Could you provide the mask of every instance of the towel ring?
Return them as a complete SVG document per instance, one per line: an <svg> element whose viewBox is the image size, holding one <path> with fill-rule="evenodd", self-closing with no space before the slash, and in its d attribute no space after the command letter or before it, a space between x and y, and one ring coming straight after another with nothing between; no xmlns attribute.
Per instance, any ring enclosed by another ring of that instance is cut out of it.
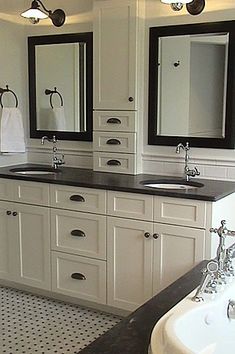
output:
<svg viewBox="0 0 235 354"><path fill-rule="evenodd" d="M54 107L52 102L53 94L57 94L60 98L61 103L61 107L63 107L64 104L63 101L62 95L58 92L56 87L54 87L54 90L46 89L45 92L46 95L50 95L50 104L51 108L55 108Z"/></svg>
<svg viewBox="0 0 235 354"><path fill-rule="evenodd" d="M15 106L17 109L18 105L18 99L14 91L10 90L8 85L6 85L6 89L2 88L0 88L0 104L2 108L4 107L3 104L2 97L3 99L3 94L9 92L13 94L16 102Z"/></svg>

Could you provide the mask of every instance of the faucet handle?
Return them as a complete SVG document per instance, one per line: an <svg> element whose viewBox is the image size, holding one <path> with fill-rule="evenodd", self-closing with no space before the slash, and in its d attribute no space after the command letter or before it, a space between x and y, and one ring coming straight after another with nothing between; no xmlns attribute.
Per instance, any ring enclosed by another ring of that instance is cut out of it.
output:
<svg viewBox="0 0 235 354"><path fill-rule="evenodd" d="M200 171L198 170L196 166L194 167L195 175L198 176L200 175Z"/></svg>

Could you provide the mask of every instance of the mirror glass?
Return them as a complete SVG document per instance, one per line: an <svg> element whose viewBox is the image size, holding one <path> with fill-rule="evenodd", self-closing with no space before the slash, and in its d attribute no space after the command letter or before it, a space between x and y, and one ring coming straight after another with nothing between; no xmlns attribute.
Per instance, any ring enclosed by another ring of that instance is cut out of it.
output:
<svg viewBox="0 0 235 354"><path fill-rule="evenodd" d="M82 33L80 34L73 34L33 37L29 37L29 75L30 97L30 125L31 137L40 137L44 135L51 135L55 134L59 139L76 140L91 140L92 134L92 33Z"/></svg>
<svg viewBox="0 0 235 354"><path fill-rule="evenodd" d="M211 24L175 26L172 32L172 26L168 27L150 28L150 45L149 100L149 144L174 145L179 141L185 142L190 141L191 146L232 147L231 135L228 131L228 126L231 122L231 113L229 109L228 100L231 95L229 80L231 73L231 60L233 53L230 45L232 33L230 26L223 22L224 30L221 23L215 24L214 31Z"/></svg>

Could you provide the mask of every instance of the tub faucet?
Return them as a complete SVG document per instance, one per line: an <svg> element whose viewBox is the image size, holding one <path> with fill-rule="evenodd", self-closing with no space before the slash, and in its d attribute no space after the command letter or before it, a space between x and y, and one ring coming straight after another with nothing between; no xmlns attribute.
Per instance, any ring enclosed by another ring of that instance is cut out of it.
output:
<svg viewBox="0 0 235 354"><path fill-rule="evenodd" d="M181 143L178 144L175 151L178 155L180 153L181 149L185 151L185 159L184 157L185 162L184 171L184 175L186 179L186 181L189 181L190 177L200 176L200 173L196 167L192 168L194 169L190 169L188 165L189 159L189 153L188 153L190 149L189 145L189 141L188 143L187 141L185 146Z"/></svg>
<svg viewBox="0 0 235 354"><path fill-rule="evenodd" d="M41 140L41 144L43 145L46 139L49 143L50 141L53 145L53 152L52 163L52 167L55 169L57 169L59 165L61 165L65 163L64 157L64 153L58 156L57 150L58 151L56 144L58 140L54 134L52 138L52 139L47 136L43 136Z"/></svg>

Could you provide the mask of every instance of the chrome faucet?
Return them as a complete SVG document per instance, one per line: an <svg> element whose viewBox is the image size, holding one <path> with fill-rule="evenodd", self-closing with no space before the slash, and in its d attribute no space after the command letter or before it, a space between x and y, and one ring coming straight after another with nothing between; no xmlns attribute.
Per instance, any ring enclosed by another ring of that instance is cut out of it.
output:
<svg viewBox="0 0 235 354"><path fill-rule="evenodd" d="M188 165L189 159L189 153L188 153L190 149L189 145L189 141L188 143L187 141L185 146L181 143L178 144L175 151L178 155L180 153L181 149L185 151L185 159L184 157L185 162L184 171L184 175L186 179L186 181L189 181L190 177L200 176L200 173L196 167L192 168L194 169L190 169Z"/></svg>
<svg viewBox="0 0 235 354"><path fill-rule="evenodd" d="M215 260L212 260L208 262L206 267L203 271L203 275L199 286L197 290L195 295L193 296L192 300L197 302L204 301L203 294L208 293L212 294L217 292L218 286L226 284L227 278L235 275L234 268L232 264L232 257L235 250L235 244L234 244L226 249L225 246L225 242L226 236L235 236L235 231L228 230L226 227L226 221L222 219L220 228L210 228L210 233L216 233L219 237L219 244L217 248L216 256Z"/></svg>
<svg viewBox="0 0 235 354"><path fill-rule="evenodd" d="M43 136L41 140L41 144L43 145L46 139L49 143L50 141L53 145L53 152L52 163L52 167L55 169L57 169L59 165L61 165L65 163L64 156L64 154L62 154L58 157L57 151L58 151L56 144L58 140L54 134L52 138L52 139L47 136Z"/></svg>

